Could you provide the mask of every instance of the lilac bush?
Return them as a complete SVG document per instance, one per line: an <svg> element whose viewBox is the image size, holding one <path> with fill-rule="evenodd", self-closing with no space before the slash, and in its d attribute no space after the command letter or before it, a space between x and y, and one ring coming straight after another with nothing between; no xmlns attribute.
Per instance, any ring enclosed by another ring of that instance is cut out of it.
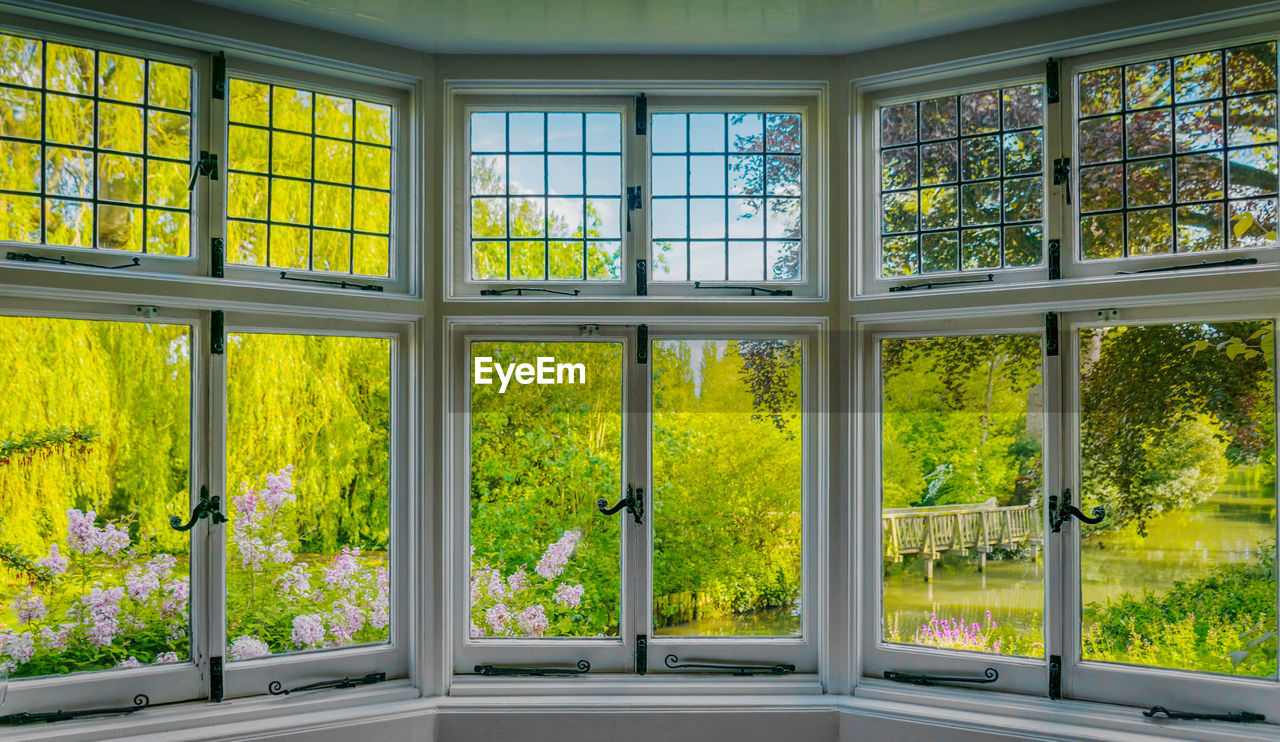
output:
<svg viewBox="0 0 1280 742"><path fill-rule="evenodd" d="M582 584L569 584L560 580L582 537L581 532L569 530L547 547L531 573L522 565L503 577L504 565L492 565L475 557L475 546L471 547L471 571L470 575L471 621L470 633L473 638L488 637L512 637L535 638L550 634L556 636L573 635L574 610L580 606L585 589Z"/></svg>

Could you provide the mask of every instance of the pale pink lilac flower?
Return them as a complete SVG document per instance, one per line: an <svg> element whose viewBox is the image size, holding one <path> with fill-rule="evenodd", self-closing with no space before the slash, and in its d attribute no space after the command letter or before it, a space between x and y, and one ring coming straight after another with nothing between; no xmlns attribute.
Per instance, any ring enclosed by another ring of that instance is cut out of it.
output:
<svg viewBox="0 0 1280 742"><path fill-rule="evenodd" d="M565 531L560 539L549 546L535 567L535 571L545 579L552 579L562 574L582 534L576 531Z"/></svg>
<svg viewBox="0 0 1280 742"><path fill-rule="evenodd" d="M504 603L497 603L486 611L485 620L494 634L502 634L505 628L507 622L510 618L510 614Z"/></svg>
<svg viewBox="0 0 1280 742"><path fill-rule="evenodd" d="M478 638L483 636L483 630L476 626L476 625L473 621L470 625L470 638Z"/></svg>
<svg viewBox="0 0 1280 742"><path fill-rule="evenodd" d="M133 567L126 574L125 579L127 592L134 600L144 601L154 592L160 589L161 585L158 574L145 567Z"/></svg>
<svg viewBox="0 0 1280 742"><path fill-rule="evenodd" d="M171 664L179 662L179 658L176 652L170 651L159 654L155 660L155 664Z"/></svg>
<svg viewBox="0 0 1280 742"><path fill-rule="evenodd" d="M265 642L251 635L242 635L233 640L228 650L228 654L233 661L238 661L271 654L270 649Z"/></svg>
<svg viewBox="0 0 1280 742"><path fill-rule="evenodd" d="M168 554L159 554L152 557L145 565L145 569L158 577L163 577L175 567L178 561L175 556Z"/></svg>
<svg viewBox="0 0 1280 742"><path fill-rule="evenodd" d="M261 492L263 502L269 509L276 510L286 503L295 501L296 497L292 492L293 482L292 476L293 472L293 465L288 465L274 474L267 474L266 479L266 489Z"/></svg>
<svg viewBox="0 0 1280 742"><path fill-rule="evenodd" d="M553 599L559 604L569 608L573 608L578 606L584 593L584 588L581 584L572 586L562 583L557 588L554 594Z"/></svg>
<svg viewBox="0 0 1280 742"><path fill-rule="evenodd" d="M125 591L123 587L116 587L105 590L96 585L89 594L82 596L82 604L87 610L85 621L87 625L87 633L91 642L99 646L106 646L111 644L115 636L121 630L117 617L120 611L120 603Z"/></svg>
<svg viewBox="0 0 1280 742"><path fill-rule="evenodd" d="M40 632L40 639L41 643L45 649L59 651L65 649L70 634L70 630L74 628L74 624L64 623L58 629L48 626L41 627Z"/></svg>
<svg viewBox="0 0 1280 742"><path fill-rule="evenodd" d="M376 628L381 629L386 628L389 623L389 572L384 566L375 571L376 593L369 609L369 623Z"/></svg>
<svg viewBox="0 0 1280 742"><path fill-rule="evenodd" d="M188 579L184 576L164 582L163 587L167 595L161 604L161 611L167 616L180 616L185 617L188 608L189 586Z"/></svg>
<svg viewBox="0 0 1280 742"><path fill-rule="evenodd" d="M335 555L329 567L323 567L323 582L330 587L351 590L356 584L354 577L360 570L359 560L360 552L359 546L353 549L348 546L344 546L341 552Z"/></svg>
<svg viewBox="0 0 1280 742"><path fill-rule="evenodd" d="M48 570L56 577L65 573L68 566L68 558L60 555L58 545L55 543L49 545L49 551L46 557L36 560L37 565Z"/></svg>
<svg viewBox="0 0 1280 742"><path fill-rule="evenodd" d="M275 585L284 599L290 602L311 597L310 574L308 564L300 563L294 565L274 579Z"/></svg>
<svg viewBox="0 0 1280 742"><path fill-rule="evenodd" d="M31 623L43 619L48 612L41 596L33 594L29 591L10 604L20 623Z"/></svg>
<svg viewBox="0 0 1280 742"><path fill-rule="evenodd" d="M29 632L17 633L0 630L0 654L7 655L15 665L20 665L30 661L35 651L35 640L33 634Z"/></svg>
<svg viewBox="0 0 1280 742"><path fill-rule="evenodd" d="M364 626L365 617L361 609L344 598L334 602L330 626L330 630L337 644L346 644L351 642L358 631Z"/></svg>
<svg viewBox="0 0 1280 742"><path fill-rule="evenodd" d="M110 556L115 556L129 547L130 541L127 529L118 526L114 524L107 524L100 533L98 547L101 552Z"/></svg>
<svg viewBox="0 0 1280 742"><path fill-rule="evenodd" d="M542 606L535 604L520 612L515 620L525 636L539 637L548 629L549 623Z"/></svg>
<svg viewBox="0 0 1280 742"><path fill-rule="evenodd" d="M142 666L142 664L135 656L131 656L126 659L121 661L116 667L121 669L126 668L138 668Z"/></svg>
<svg viewBox="0 0 1280 742"><path fill-rule="evenodd" d="M512 596L521 592L528 586L528 575L522 568L511 574L506 580Z"/></svg>
<svg viewBox="0 0 1280 742"><path fill-rule="evenodd" d="M506 583L503 580L500 573L496 570L490 570L486 587L489 595L496 600L502 600L507 596L508 590Z"/></svg>
<svg viewBox="0 0 1280 742"><path fill-rule="evenodd" d="M298 648L312 648L320 646L325 640L325 626L322 616L315 614L303 614L293 618L291 638Z"/></svg>
<svg viewBox="0 0 1280 742"><path fill-rule="evenodd" d="M94 524L96 517L96 512L91 510L86 512L75 509L68 509L66 515L68 520L67 531L67 543L70 549L85 554L94 553L98 547L98 531Z"/></svg>

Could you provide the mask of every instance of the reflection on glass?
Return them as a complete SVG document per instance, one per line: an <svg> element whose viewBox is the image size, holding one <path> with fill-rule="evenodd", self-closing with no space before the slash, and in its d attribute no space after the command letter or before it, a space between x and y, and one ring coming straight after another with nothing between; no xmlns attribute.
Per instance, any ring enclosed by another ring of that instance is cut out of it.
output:
<svg viewBox="0 0 1280 742"><path fill-rule="evenodd" d="M189 535L169 528L169 516L187 517L190 494L190 331L186 326L116 322L0 317L0 669L17 678L185 661L189 656Z"/></svg>
<svg viewBox="0 0 1280 742"><path fill-rule="evenodd" d="M881 467L883 574L883 640L951 649L1043 657L1042 487L1043 391L1040 336L1010 334L890 339L880 342L882 398Z"/></svg>
<svg viewBox="0 0 1280 742"><path fill-rule="evenodd" d="M1276 674L1275 469L1275 344L1273 323L1266 320L1092 328L1080 330L1080 478L1084 509L1101 503L1108 513L1102 524L1082 527L1080 558L1083 608L1083 659L1256 676Z"/></svg>
<svg viewBox="0 0 1280 742"><path fill-rule="evenodd" d="M655 281L795 280L800 277L800 260L802 180L802 117L797 114L771 113L660 113L652 116L651 180L653 188L651 223L655 259L653 276ZM758 244L754 250L734 249L725 240L753 240Z"/></svg>
<svg viewBox="0 0 1280 742"><path fill-rule="evenodd" d="M227 510L226 611L227 656L233 661L286 652L389 640L390 343L388 339L242 333L228 335Z"/></svg>
<svg viewBox="0 0 1280 742"><path fill-rule="evenodd" d="M614 503L621 498L623 345L612 342L509 342L473 342L470 355L475 372L470 387L470 637L616 637L620 627L621 521L627 512L605 517L596 510L598 498ZM555 383L544 383L520 370L522 363L536 370L540 363L552 364L543 379L555 378Z"/></svg>
<svg viewBox="0 0 1280 742"><path fill-rule="evenodd" d="M702 636L797 636L802 628L801 579L803 438L801 424L803 343L791 340L664 340L653 344L653 617L655 634Z"/></svg>

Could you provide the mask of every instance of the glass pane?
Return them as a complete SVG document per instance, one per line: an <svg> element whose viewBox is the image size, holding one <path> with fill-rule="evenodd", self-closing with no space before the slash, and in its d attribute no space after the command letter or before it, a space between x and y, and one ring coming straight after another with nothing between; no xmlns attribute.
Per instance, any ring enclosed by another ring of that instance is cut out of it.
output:
<svg viewBox="0 0 1280 742"><path fill-rule="evenodd" d="M190 419L191 399L190 330L186 326L3 316L0 320L0 542L5 565L0 574L0 667L16 678L186 661L189 656L189 535L169 528L169 516L187 517L190 498Z"/></svg>
<svg viewBox="0 0 1280 742"><path fill-rule="evenodd" d="M981 652L1041 657L1044 652L1043 615L1042 450L1045 425L1040 336L1003 334L885 339L879 344L882 412L881 444L883 641Z"/></svg>
<svg viewBox="0 0 1280 742"><path fill-rule="evenodd" d="M227 336L227 503L226 618L227 657L233 661L286 652L389 641L389 605L391 340L380 338L231 333Z"/></svg>
<svg viewBox="0 0 1280 742"><path fill-rule="evenodd" d="M387 105L232 78L228 130L229 214L270 221L253 248L228 251L231 263L383 277L389 276L393 193L392 109ZM269 183L249 174L274 174Z"/></svg>
<svg viewBox="0 0 1280 742"><path fill-rule="evenodd" d="M1271 195L1277 191L1276 45L1272 42L1199 52L1081 74L1077 132L1082 164L1117 163L1081 169L1082 213L1114 209L1114 213L1080 215L1081 255L1086 260L1275 245L1275 231L1266 226L1275 210L1275 198L1260 199L1256 209L1242 206L1230 230L1235 239L1223 239L1222 215L1233 210L1229 200Z"/></svg>
<svg viewBox="0 0 1280 742"><path fill-rule="evenodd" d="M470 637L617 637L620 625L620 525L627 512L608 517L597 512L597 499L613 503L621 498L623 345L616 342L473 342L470 414Z"/></svg>
<svg viewBox="0 0 1280 742"><path fill-rule="evenodd" d="M706 636L799 636L802 628L802 501L803 485L802 372L804 349L800 340L698 340L654 341L652 358L653 412L653 623L657 635Z"/></svg>
<svg viewBox="0 0 1280 742"><path fill-rule="evenodd" d="M654 195L662 198L652 201L652 249L657 258L653 275L654 281L795 280L801 272L799 252L794 255L794 264L784 271L762 271L766 244L767 238L801 241L801 204L803 197L802 117L797 114L764 113L655 114L654 152L649 162ZM884 188L899 188L916 184L916 148L895 149L883 166ZM715 243L671 242L667 237L715 239ZM738 241L726 260L726 237ZM732 279L750 274L760 278Z"/></svg>
<svg viewBox="0 0 1280 742"><path fill-rule="evenodd" d="M1099 525L1081 525L1082 646L1084 659L1252 676L1274 676L1276 619L1275 338L1273 322L1261 320L1086 328L1079 331L1080 448L1082 510L1103 505L1107 515Z"/></svg>

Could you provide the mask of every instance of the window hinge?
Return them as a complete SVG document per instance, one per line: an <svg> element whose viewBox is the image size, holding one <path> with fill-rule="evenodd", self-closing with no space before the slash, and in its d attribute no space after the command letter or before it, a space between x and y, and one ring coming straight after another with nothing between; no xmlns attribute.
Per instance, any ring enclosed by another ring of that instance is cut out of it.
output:
<svg viewBox="0 0 1280 742"><path fill-rule="evenodd" d="M649 356L649 344L647 324L640 324L637 328L637 353L636 362L639 364L647 364Z"/></svg>
<svg viewBox="0 0 1280 742"><path fill-rule="evenodd" d="M210 702L219 703L223 700L224 694L223 661L223 656L212 656L209 661L210 675Z"/></svg>
<svg viewBox="0 0 1280 742"><path fill-rule="evenodd" d="M188 185L189 192L194 189L198 177L205 176L212 180L218 180L218 166L217 155L203 150L199 154L198 158L192 169Z"/></svg>
<svg viewBox="0 0 1280 742"><path fill-rule="evenodd" d="M690 669L711 672L726 672L741 676L750 676L760 673L779 675L795 673L795 665L787 663L743 665L712 662L692 662L680 663L678 656L669 653L664 660L665 666L671 669Z"/></svg>
<svg viewBox="0 0 1280 742"><path fill-rule="evenodd" d="M635 659L635 672L639 675L645 675L647 672L647 635L641 634L636 636Z"/></svg>
<svg viewBox="0 0 1280 742"><path fill-rule="evenodd" d="M223 278L225 269L225 239L216 237L211 239L211 277L218 278Z"/></svg>
<svg viewBox="0 0 1280 742"><path fill-rule="evenodd" d="M1071 205L1071 162L1070 158L1065 157L1055 159L1053 165L1053 185L1066 185L1066 203Z"/></svg>
<svg viewBox="0 0 1280 742"><path fill-rule="evenodd" d="M491 665L474 665L474 672L480 675L489 676L532 676L536 677L551 676L567 676L584 674L590 671L590 663L584 659L577 661L577 668L541 667L507 667Z"/></svg>
<svg viewBox="0 0 1280 742"><path fill-rule="evenodd" d="M115 270L136 267L140 266L140 258L136 257L132 258L131 262L117 265L106 266L69 260L64 256L54 257L14 252L7 252L6 260L35 263L52 263L65 266L72 266L93 268L105 270Z"/></svg>
<svg viewBox="0 0 1280 742"><path fill-rule="evenodd" d="M139 693L134 696L132 706L109 708L88 709L67 711L60 710L52 712L21 712L0 717L0 725L21 725L35 723L47 723L96 716L119 715L128 715L150 707L149 696Z"/></svg>
<svg viewBox="0 0 1280 742"><path fill-rule="evenodd" d="M225 100L226 96L227 83L226 78L226 61L224 52L219 52L213 55L212 62L212 97L217 100Z"/></svg>
<svg viewBox="0 0 1280 742"><path fill-rule="evenodd" d="M1061 247L1060 240L1054 239L1048 240L1048 253L1047 257L1048 265L1048 280L1060 280L1061 276Z"/></svg>
<svg viewBox="0 0 1280 742"><path fill-rule="evenodd" d="M635 134L639 136L647 136L647 98L644 93L640 93L635 100Z"/></svg>
<svg viewBox="0 0 1280 742"><path fill-rule="evenodd" d="M1058 701L1061 697L1061 657L1058 655L1051 655L1049 659L1048 669L1049 673L1049 699Z"/></svg>
<svg viewBox="0 0 1280 742"><path fill-rule="evenodd" d="M647 261L643 259L636 259L636 296L647 296Z"/></svg>
<svg viewBox="0 0 1280 742"><path fill-rule="evenodd" d="M985 684L995 683L999 677L998 671L994 668L989 668L984 669L982 677L962 676L940 676L892 671L885 671L884 676L887 680L923 686L930 686L940 683L962 683Z"/></svg>
<svg viewBox="0 0 1280 742"><path fill-rule="evenodd" d="M1045 315L1045 355L1048 357L1055 357L1059 355L1058 318L1057 313L1051 312Z"/></svg>
<svg viewBox="0 0 1280 742"><path fill-rule="evenodd" d="M1046 104L1053 104L1059 103L1060 99L1060 75L1059 64L1056 59L1050 58L1046 64Z"/></svg>
<svg viewBox="0 0 1280 742"><path fill-rule="evenodd" d="M1170 720L1198 720L1221 721L1240 723L1247 723L1262 722L1266 719L1265 715L1247 711L1241 711L1233 713L1201 713L1172 711L1162 706L1156 705L1143 712L1143 716L1149 718L1163 717Z"/></svg>
<svg viewBox="0 0 1280 742"><path fill-rule="evenodd" d="M317 682L289 689L284 689L279 681L271 681L268 686L268 691L272 696L286 695L298 692L326 689L343 689L374 684L386 681L386 674L382 672L374 672L361 677L353 678L348 676L338 679Z"/></svg>
<svg viewBox="0 0 1280 742"><path fill-rule="evenodd" d="M216 310L211 313L210 332L210 351L211 355L223 355L225 352L225 316L223 310Z"/></svg>
<svg viewBox="0 0 1280 742"><path fill-rule="evenodd" d="M286 271L281 271L280 276L280 280L286 280L335 286L344 289L355 289L366 291L382 292L384 290L381 285L350 282L343 280L333 280L302 277L289 276Z"/></svg>
<svg viewBox="0 0 1280 742"><path fill-rule="evenodd" d="M627 187L627 201L626 205L627 209L627 231L629 234L632 230L631 216L632 212L642 208L642 187L638 186Z"/></svg>

